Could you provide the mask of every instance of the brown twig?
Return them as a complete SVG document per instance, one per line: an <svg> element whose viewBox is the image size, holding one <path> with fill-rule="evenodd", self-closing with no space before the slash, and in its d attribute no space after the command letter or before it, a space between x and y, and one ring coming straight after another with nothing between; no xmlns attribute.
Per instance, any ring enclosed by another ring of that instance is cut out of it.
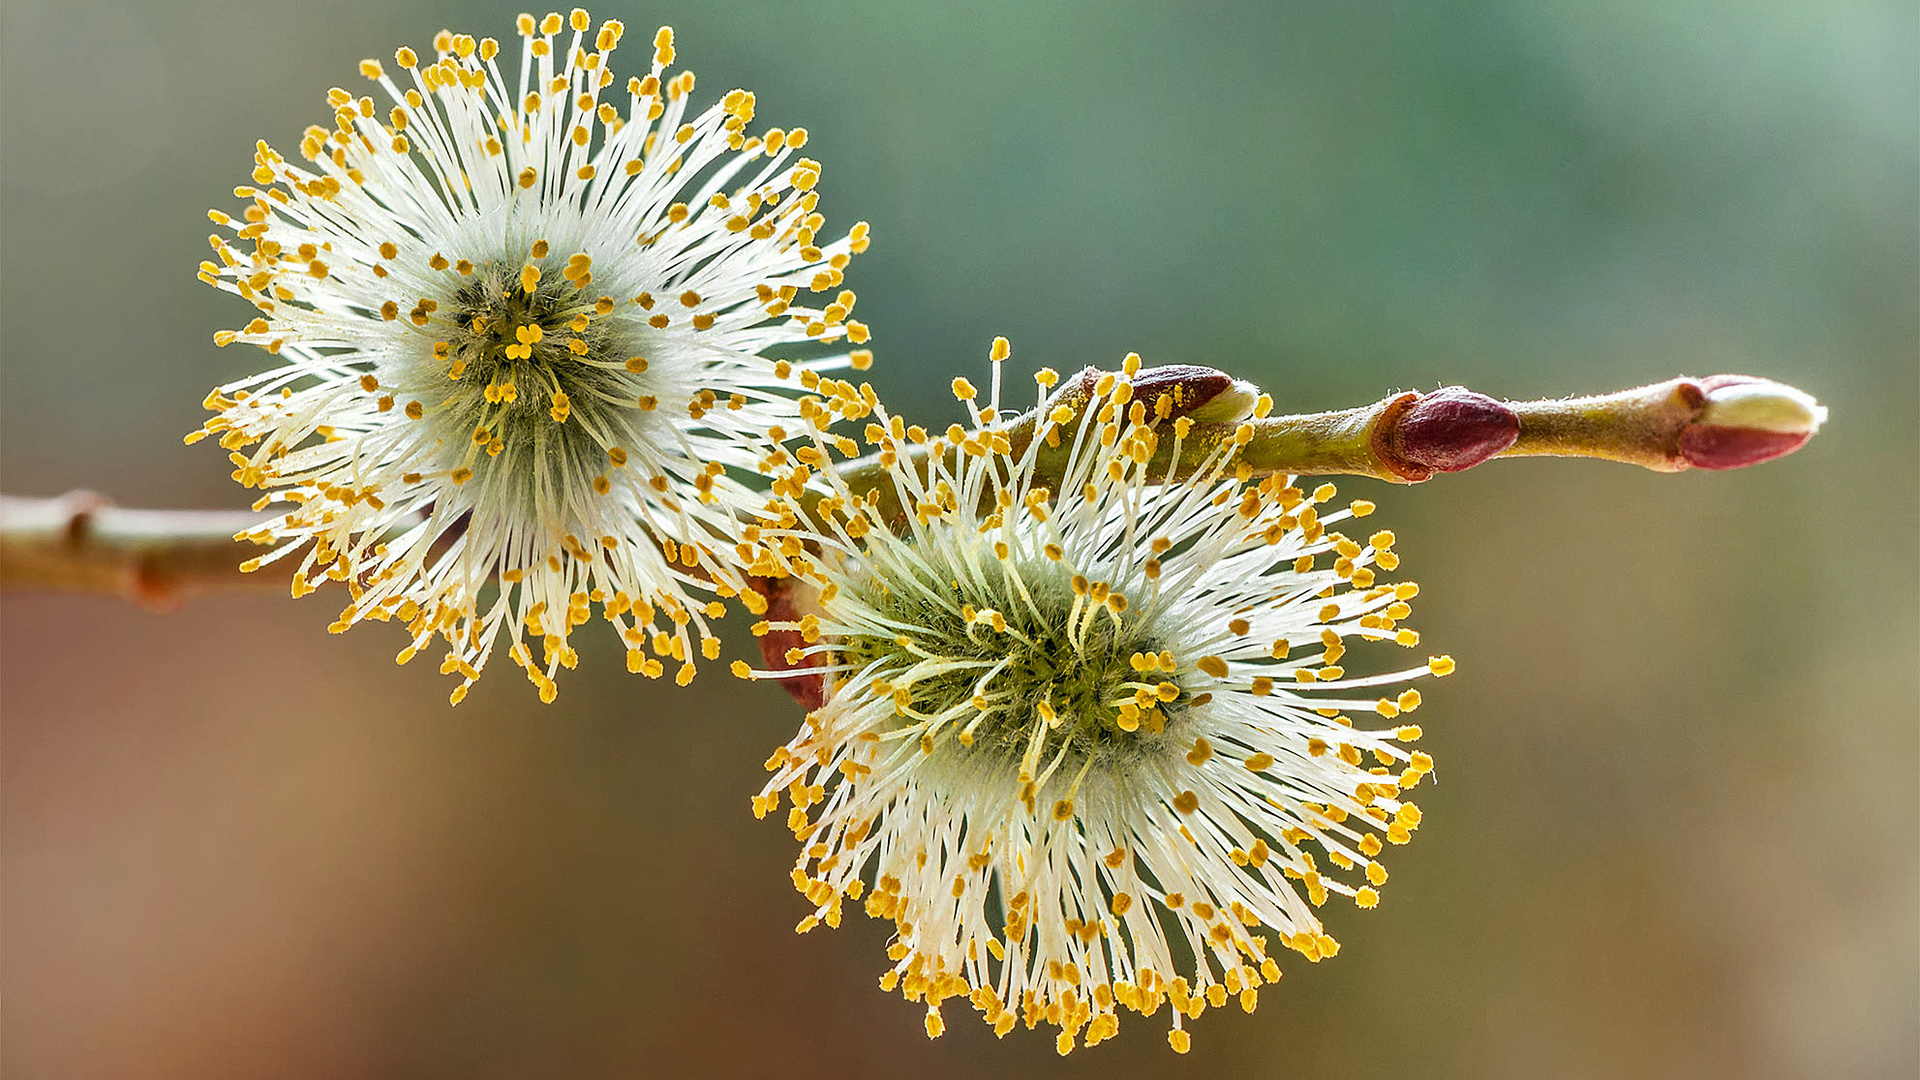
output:
<svg viewBox="0 0 1920 1080"><path fill-rule="evenodd" d="M235 533L258 526L262 515L244 511L120 509L93 492L77 491L60 497L43 499L0 496L0 589L30 586L117 595L157 610L172 607L187 595L212 588L285 583L241 574L238 563L259 551L253 545L235 540Z"/></svg>
<svg viewBox="0 0 1920 1080"><path fill-rule="evenodd" d="M1792 452L1816 432L1826 413L1810 397L1788 386L1743 376L1685 377L1604 396L1507 403L1459 387L1395 395L1356 409L1255 419L1258 390L1217 370L1185 365L1141 370L1133 379L1135 397L1151 404L1169 397L1170 415L1194 421L1177 462L1172 457L1174 439L1161 440L1153 470L1179 479L1246 425L1251 436L1236 454L1257 475L1361 475L1403 484L1424 481L1436 473L1463 470L1495 457L1560 456L1620 461L1663 472L1743 467ZM249 512L121 509L86 491L50 499L0 497L0 587L60 588L124 596L152 607L167 607L196 591L223 586L281 586L281 575L242 575L237 566L259 550L234 535L258 527L263 517ZM850 487L879 494L886 515L896 492L877 461L864 459L839 466ZM1085 403L1101 373L1089 369L1065 385L1049 405ZM1032 438L1035 413L1007 421L1005 430L1017 448ZM1066 451L1042 450L1035 474L1063 471Z"/></svg>

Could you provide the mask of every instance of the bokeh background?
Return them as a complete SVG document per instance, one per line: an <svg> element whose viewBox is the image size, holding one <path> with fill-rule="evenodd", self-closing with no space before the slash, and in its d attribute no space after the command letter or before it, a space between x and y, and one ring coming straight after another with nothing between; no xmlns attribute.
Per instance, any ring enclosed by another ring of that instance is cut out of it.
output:
<svg viewBox="0 0 1920 1080"><path fill-rule="evenodd" d="M704 94L754 87L763 123L809 126L831 225L870 219L878 240L852 273L881 358L871 377L898 410L945 424L951 374L980 372L993 334L1012 337L1015 365L1203 361L1259 381L1290 411L1339 407L1455 381L1510 398L1615 389L1677 374L1742 371L1796 382L1833 406L1831 427L1796 458L1740 474L1664 476L1593 462L1509 461L1412 489L1349 481L1346 493L1376 499L1424 589L1415 625L1463 664L1421 713L1440 768L1416 843L1395 852L1382 908L1329 907L1338 960L1292 965L1252 1017L1209 1013L1186 1060L1166 1051L1162 1016L1062 1062L1039 1033L995 1040L962 1012L929 1044L917 1009L875 989L885 934L864 920L798 937L787 831L748 813L762 760L798 720L780 691L710 673L688 692L626 676L613 641L586 635L583 662L547 708L504 662L457 711L431 664L395 669L393 627L325 634L340 598L232 593L156 615L104 598L8 594L0 605L0 876L4 1074L24 1080L106 1077L965 1076L1912 1077L1919 1065L1916 545L1920 376L1920 26L1908 0L1492 0L1369 4L741 1L594 9L640 32L670 21ZM208 340L252 313L193 280L210 206L227 206L258 136L290 146L364 57L427 44L442 24L507 38L514 9L497 3L6 0L0 86L1 486L23 495L91 487L133 506L243 506L220 452L181 446L205 390L261 361Z"/></svg>

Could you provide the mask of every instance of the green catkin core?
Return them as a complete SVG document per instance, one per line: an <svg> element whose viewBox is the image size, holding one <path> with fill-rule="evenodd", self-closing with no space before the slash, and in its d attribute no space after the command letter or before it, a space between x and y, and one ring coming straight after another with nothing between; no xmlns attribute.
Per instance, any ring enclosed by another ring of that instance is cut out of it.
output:
<svg viewBox="0 0 1920 1080"><path fill-rule="evenodd" d="M1195 704L1181 671L1136 668L1135 657L1159 657L1166 646L1133 604L1116 616L1090 597L1105 583L1083 581L1077 595L1073 572L1054 562L1035 561L1018 568L1024 597L1004 565L991 559L965 582L932 580L926 568L887 589L871 576L859 584L860 599L891 625L913 628L898 636L848 635L840 644L841 661L872 670L911 696L906 707L924 718L966 705L943 729L952 737L968 732L972 752L1019 758L1029 745L1035 725L1048 723L1040 706L1047 702L1057 725L1046 740L1055 753L1064 744L1071 755L1113 756L1158 736ZM902 682L910 668L932 656L973 663ZM997 612L1004 621L1004 631L968 613ZM1003 660L1007 663L980 686L981 676ZM1163 683L1174 688L1170 700L1157 692Z"/></svg>
<svg viewBox="0 0 1920 1080"><path fill-rule="evenodd" d="M663 378L640 351L631 313L590 281L569 280L565 261L489 262L471 269L448 298L431 357L393 371L390 380L400 401L414 400L448 445L474 444L465 461L480 482L494 482L543 515L545 493L582 492L598 486L594 479L610 473L609 449L639 447L658 424ZM522 285L525 266L538 270L538 280L530 291ZM398 314L400 319L416 319L419 309Z"/></svg>

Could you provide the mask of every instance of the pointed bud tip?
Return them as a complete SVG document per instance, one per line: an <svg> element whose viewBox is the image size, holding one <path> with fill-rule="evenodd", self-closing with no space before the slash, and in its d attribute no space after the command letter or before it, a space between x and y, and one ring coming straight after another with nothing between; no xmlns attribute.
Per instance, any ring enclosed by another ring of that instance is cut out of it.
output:
<svg viewBox="0 0 1920 1080"><path fill-rule="evenodd" d="M1456 385L1421 395L1399 418L1393 447L1403 459L1422 468L1437 472L1456 472L1475 466L1511 446L1519 436L1519 415L1505 403Z"/></svg>
<svg viewBox="0 0 1920 1080"><path fill-rule="evenodd" d="M1784 433L1811 435L1825 422L1828 410L1809 395L1791 386L1767 380L1740 376L1716 376L1701 381L1708 397L1695 422Z"/></svg>
<svg viewBox="0 0 1920 1080"><path fill-rule="evenodd" d="M1716 470L1739 468L1759 464L1794 452L1816 433L1827 418L1827 409L1801 390L1769 380L1733 375L1721 375L1699 380L1707 395L1693 421L1682 430L1677 447L1682 457L1693 467Z"/></svg>

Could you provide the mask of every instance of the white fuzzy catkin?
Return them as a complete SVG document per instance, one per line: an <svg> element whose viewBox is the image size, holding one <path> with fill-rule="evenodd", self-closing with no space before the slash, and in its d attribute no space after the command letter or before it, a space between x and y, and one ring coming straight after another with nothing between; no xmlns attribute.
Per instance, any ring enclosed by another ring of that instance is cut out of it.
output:
<svg viewBox="0 0 1920 1080"><path fill-rule="evenodd" d="M558 668L576 663L568 634L597 608L627 643L629 669L657 677L672 663L682 683L719 650L707 622L745 588L742 568L757 557L741 522L762 500L739 476L770 471L785 432L802 426L796 376L872 357L863 348L797 366L763 355L782 344L866 341L841 271L868 243L865 223L831 243L819 239L818 162L794 155L808 140L803 128L748 134L755 97L740 89L691 118L692 73L665 74L675 55L669 29L656 34L650 71L612 94L611 55L624 31L574 10L571 18L520 16L520 66L503 71L496 41L442 31L431 64L400 48L392 75L380 61L362 61L373 95L331 90L334 126L307 130L297 165L261 142L242 213L213 212L215 259L201 264L201 279L253 302L260 317L215 339L263 346L276 363L209 396L215 416L188 440L214 434L231 453L236 479L289 509L248 536L273 548L248 569L305 552L293 579L296 596L332 577L353 593L335 630L369 619L398 619L413 638L401 661L444 636L459 701L505 630L512 656L549 701Z"/></svg>
<svg viewBox="0 0 1920 1080"><path fill-rule="evenodd" d="M823 472L834 492L817 511L829 535L817 557L795 555L793 571L820 591L804 618L760 623L757 632L797 632L786 669L735 672L752 677L828 677L829 697L767 764L773 774L754 806L762 816L789 800L788 823L803 847L792 877L814 909L799 928L838 924L846 899L897 925L883 986L927 1005L929 1034L942 1032L941 1002L963 996L1003 1035L1020 1020L1057 1026L1060 1051L1113 1035L1121 1006L1146 1014L1171 1001L1174 1048L1188 1048L1184 1022L1233 995L1251 1011L1257 986L1280 976L1274 945L1320 960L1338 949L1315 910L1333 893L1373 907L1386 874L1373 856L1410 836L1420 813L1403 795L1433 767L1401 715L1419 706L1418 691L1381 689L1454 668L1446 656L1382 675L1351 676L1343 666L1349 642L1420 640L1400 624L1416 586L1376 579L1399 564L1390 532L1355 541L1330 528L1373 511L1368 502L1333 510L1331 484L1304 492L1280 476L1254 481L1231 463L1250 429L1211 448L1182 445L1192 423L1172 415L1171 396L1134 400L1135 356L1077 400L1044 398L1054 376L1043 370L1039 436L1022 446L1000 426L997 395L975 429L932 438L880 410L869 432L904 520L896 535L881 522L883 501L849 490L836 467ZM1166 474L1165 442L1202 465L1184 482ZM801 535L805 503L794 499L780 522ZM1034 479L1042 453L1057 477L1049 487Z"/></svg>

